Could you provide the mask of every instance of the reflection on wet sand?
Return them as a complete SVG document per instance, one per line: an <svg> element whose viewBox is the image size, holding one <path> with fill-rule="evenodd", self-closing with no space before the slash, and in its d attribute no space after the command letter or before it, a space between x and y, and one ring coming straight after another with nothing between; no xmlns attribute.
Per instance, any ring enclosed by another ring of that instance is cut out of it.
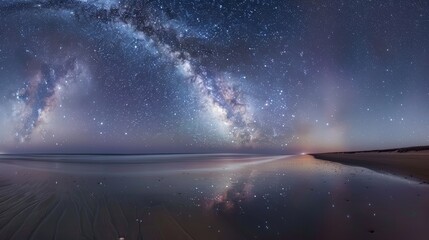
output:
<svg viewBox="0 0 429 240"><path fill-rule="evenodd" d="M429 186L405 179L378 173L359 167L348 166L315 159L310 156L203 155L178 155L174 156L105 156L106 163L102 163L103 156L43 157L12 159L2 159L0 166L0 239L335 239L426 239L429 233Z"/></svg>

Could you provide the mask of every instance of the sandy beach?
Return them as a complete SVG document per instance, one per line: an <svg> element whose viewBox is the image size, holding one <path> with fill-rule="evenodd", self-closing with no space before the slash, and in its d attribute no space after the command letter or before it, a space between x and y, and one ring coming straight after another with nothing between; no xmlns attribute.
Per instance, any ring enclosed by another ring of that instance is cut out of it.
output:
<svg viewBox="0 0 429 240"><path fill-rule="evenodd" d="M63 161L43 160L43 156L24 157L2 159L0 163L0 239L34 239L100 239L104 240L133 239L423 239L427 239L429 222L429 186L391 175L382 174L363 168L315 159L311 156L200 155L196 156L54 156ZM102 164L96 160L106 158L106 163ZM70 159L80 159L74 164Z"/></svg>
<svg viewBox="0 0 429 240"><path fill-rule="evenodd" d="M389 173L401 176L407 178L415 179L423 183L429 184L429 147L416 147L412 148L405 148L358 152L329 153L313 154L315 158L346 164L366 167L377 171Z"/></svg>

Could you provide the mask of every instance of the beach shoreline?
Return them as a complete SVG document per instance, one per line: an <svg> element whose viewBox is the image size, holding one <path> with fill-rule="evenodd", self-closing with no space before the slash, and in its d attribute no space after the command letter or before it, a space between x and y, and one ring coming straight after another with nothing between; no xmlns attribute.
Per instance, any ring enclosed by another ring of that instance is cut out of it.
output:
<svg viewBox="0 0 429 240"><path fill-rule="evenodd" d="M425 184L429 184L429 147L415 147L411 148L392 149L384 150L365 151L355 152L347 152L327 153L309 154L317 159L340 163L344 164L363 167L380 172L388 173L400 176L409 179L413 179Z"/></svg>

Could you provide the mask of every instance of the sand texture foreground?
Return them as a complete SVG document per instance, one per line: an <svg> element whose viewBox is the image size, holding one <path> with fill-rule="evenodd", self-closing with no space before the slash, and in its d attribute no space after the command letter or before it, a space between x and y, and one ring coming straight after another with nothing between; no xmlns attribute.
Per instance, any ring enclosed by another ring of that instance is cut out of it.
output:
<svg viewBox="0 0 429 240"><path fill-rule="evenodd" d="M163 156L151 157L129 156L48 156L5 158L0 160L0 240L93 239L107 240L174 239L358 239L405 239L426 240L429 235L429 186L401 178L382 174L363 168L317 160L310 156L260 156L240 155L236 156L203 155L199 156Z"/></svg>

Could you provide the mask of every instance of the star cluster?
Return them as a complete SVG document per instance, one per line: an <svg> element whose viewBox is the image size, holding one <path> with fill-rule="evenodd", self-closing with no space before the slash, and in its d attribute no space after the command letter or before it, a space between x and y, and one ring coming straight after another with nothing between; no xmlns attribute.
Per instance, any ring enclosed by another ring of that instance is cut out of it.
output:
<svg viewBox="0 0 429 240"><path fill-rule="evenodd" d="M429 82L428 78L429 4L422 1L363 1L352 3L344 1L234 1L199 1L75 0L1 1L0 6L0 151L8 152L274 152L327 151L429 144Z"/></svg>

